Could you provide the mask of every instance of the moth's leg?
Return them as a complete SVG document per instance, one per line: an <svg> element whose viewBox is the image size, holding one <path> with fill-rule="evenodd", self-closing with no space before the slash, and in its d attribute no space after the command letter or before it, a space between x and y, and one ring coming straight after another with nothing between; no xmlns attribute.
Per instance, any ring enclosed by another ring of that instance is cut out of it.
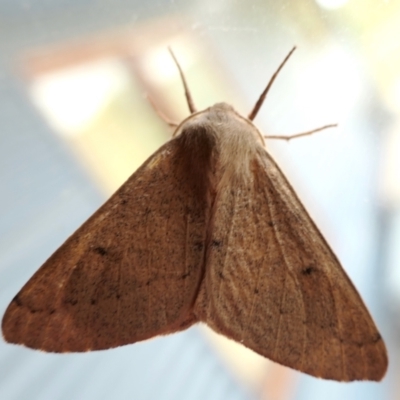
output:
<svg viewBox="0 0 400 400"><path fill-rule="evenodd" d="M337 127L337 124L330 124L322 127L305 132L288 136L274 135L265 135L264 138L273 139L279 139L286 140L288 141L292 139L310 135L317 132L330 128L335 127Z"/></svg>
<svg viewBox="0 0 400 400"><path fill-rule="evenodd" d="M150 96L146 95L147 98L154 110L161 119L167 124L172 127L177 127L179 124L171 120L163 113L159 110L154 102Z"/></svg>

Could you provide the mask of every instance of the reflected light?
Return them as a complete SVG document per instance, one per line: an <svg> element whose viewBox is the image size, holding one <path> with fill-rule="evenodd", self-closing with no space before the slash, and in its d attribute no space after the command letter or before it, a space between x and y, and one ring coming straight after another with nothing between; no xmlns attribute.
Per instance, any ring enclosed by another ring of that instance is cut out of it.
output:
<svg viewBox="0 0 400 400"><path fill-rule="evenodd" d="M317 60L313 60L312 64L307 66L306 71L302 73L302 78L299 82L298 90L301 95L301 102L298 106L305 118L315 120L317 115L322 122L331 121L332 117L334 121L344 120L348 114L352 112L353 107L357 104L362 88L362 77L355 58L349 53L340 48L332 48L319 56ZM307 107L303 106L307 103Z"/></svg>
<svg viewBox="0 0 400 400"><path fill-rule="evenodd" d="M34 81L31 90L33 101L44 114L55 131L67 136L72 136L81 132L106 107L114 96L126 86L130 78L126 71L121 64L113 59L104 59L89 63L75 67L67 68L41 76Z"/></svg>
<svg viewBox="0 0 400 400"><path fill-rule="evenodd" d="M146 74L146 78L155 85L164 85L169 82L175 82L177 79L178 70L176 65L168 50L168 44L163 44L157 47L153 47L151 50L147 51L141 61L142 72ZM192 52L184 48L184 43L183 44L176 45L177 40L175 40L174 46L171 46L178 60L183 71L188 71L194 63L194 58ZM179 49L185 49L184 51Z"/></svg>
<svg viewBox="0 0 400 400"><path fill-rule="evenodd" d="M398 77L390 87L389 90L389 105L395 112L399 112L400 108L400 77Z"/></svg>
<svg viewBox="0 0 400 400"><path fill-rule="evenodd" d="M328 9L336 9L341 7L348 3L348 0L316 0L316 3L323 8Z"/></svg>

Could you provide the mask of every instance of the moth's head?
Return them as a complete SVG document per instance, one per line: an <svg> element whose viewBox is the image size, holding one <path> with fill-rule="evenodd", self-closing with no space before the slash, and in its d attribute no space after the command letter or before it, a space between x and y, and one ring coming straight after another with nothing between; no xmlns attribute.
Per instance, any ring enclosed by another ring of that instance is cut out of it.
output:
<svg viewBox="0 0 400 400"><path fill-rule="evenodd" d="M220 113L232 112L237 113L232 106L224 102L220 102L213 105L212 107L208 108L208 110L212 110L213 112Z"/></svg>
<svg viewBox="0 0 400 400"><path fill-rule="evenodd" d="M196 132L196 135L211 135L221 140L233 140L236 136L240 142L250 140L259 144L265 146L264 138L253 122L238 112L229 104L221 102L203 110L193 113L180 123L174 132L173 137L177 137L183 133Z"/></svg>

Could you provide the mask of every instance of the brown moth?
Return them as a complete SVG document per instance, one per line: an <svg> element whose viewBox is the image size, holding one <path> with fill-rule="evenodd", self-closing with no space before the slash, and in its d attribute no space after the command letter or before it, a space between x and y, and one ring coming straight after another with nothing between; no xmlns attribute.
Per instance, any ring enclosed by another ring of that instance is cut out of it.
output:
<svg viewBox="0 0 400 400"><path fill-rule="evenodd" d="M384 343L363 301L281 171L265 149L263 136L252 123L274 79L294 49L279 67L248 118L241 116L229 104L221 103L196 113L179 63L191 115L178 125L172 138L145 162L110 199L63 244L32 277L11 302L2 321L3 334L6 341L50 352L78 352L107 349L182 330L202 321L216 331L279 363L317 377L341 381L364 380L381 380L386 371L388 360Z"/></svg>

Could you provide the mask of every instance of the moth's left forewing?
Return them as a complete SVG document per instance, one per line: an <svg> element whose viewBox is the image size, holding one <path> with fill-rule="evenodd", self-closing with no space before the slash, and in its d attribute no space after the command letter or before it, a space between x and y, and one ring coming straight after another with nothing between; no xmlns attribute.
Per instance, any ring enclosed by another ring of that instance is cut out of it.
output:
<svg viewBox="0 0 400 400"><path fill-rule="evenodd" d="M295 193L276 164L260 145L249 161L250 174L237 175L229 185L218 192L214 208L212 233L209 242L203 300L198 302L200 318L215 330L241 343L262 355L280 363L318 377L339 380L380 380L387 369L387 358L385 346L370 315L357 292L335 256L298 199Z"/></svg>
<svg viewBox="0 0 400 400"><path fill-rule="evenodd" d="M3 317L2 328L4 338L9 342L52 352L75 352L105 349L144 340L156 335L170 333L183 329L196 321L190 310L200 282L208 211L207 194L204 190L205 182L199 177L193 181L187 171L191 160L186 157L187 151L182 137L169 141L144 163L113 196L54 253L26 284L12 301ZM204 162L210 152L206 145L197 157L197 162Z"/></svg>

